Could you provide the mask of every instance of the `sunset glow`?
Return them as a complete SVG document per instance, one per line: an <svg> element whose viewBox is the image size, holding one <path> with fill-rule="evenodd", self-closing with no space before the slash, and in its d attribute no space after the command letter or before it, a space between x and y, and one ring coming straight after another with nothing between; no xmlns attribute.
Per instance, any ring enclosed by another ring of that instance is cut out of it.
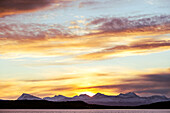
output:
<svg viewBox="0 0 170 113"><path fill-rule="evenodd" d="M80 94L85 94L91 97L95 95L95 93L89 92L83 92Z"/></svg>
<svg viewBox="0 0 170 113"><path fill-rule="evenodd" d="M140 95L148 96L149 95L164 95L170 98L170 23L170 7L169 9L170 0L0 0L0 95L0 99L16 99L23 93L33 94L42 98L47 96L62 95L72 97L76 95L85 94L92 96L98 92L103 94L112 95L116 95L120 93L134 92Z"/></svg>

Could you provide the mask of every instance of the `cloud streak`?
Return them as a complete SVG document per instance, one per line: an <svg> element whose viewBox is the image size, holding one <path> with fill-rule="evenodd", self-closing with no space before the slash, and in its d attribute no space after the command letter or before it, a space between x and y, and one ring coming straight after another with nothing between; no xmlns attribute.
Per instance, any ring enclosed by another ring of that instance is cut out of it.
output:
<svg viewBox="0 0 170 113"><path fill-rule="evenodd" d="M89 60L101 60L111 58L121 57L125 56L141 54L149 53L158 52L170 49L170 45L169 38L165 39L163 37L159 39L153 38L159 35L168 34L170 31L170 24L169 15L162 15L160 16L156 16L144 18L138 17L137 16L135 20L130 18L117 18L113 17L107 18L109 17L96 18L91 21L88 25L89 26L95 26L93 30L97 30L97 33L91 34L89 35L96 35L96 37L101 37L97 39L99 40L103 37L110 39L107 37L112 37L113 47L103 48L103 50L95 52L85 54L77 57L78 59ZM143 39L137 38L139 36L154 36L151 38L141 38ZM114 42L121 43L125 43L124 45L122 44L114 44ZM112 40L108 40L108 42L110 41ZM139 18L141 19L136 19ZM127 40L129 39L130 41Z"/></svg>
<svg viewBox="0 0 170 113"><path fill-rule="evenodd" d="M78 78L79 77L64 77L60 78L56 78L50 79L46 79L32 80L22 80L20 81L27 82L50 82L51 81L52 82L57 81L61 81L73 79Z"/></svg>
<svg viewBox="0 0 170 113"><path fill-rule="evenodd" d="M95 0L91 1L87 0L79 3L79 8L82 8L90 6L94 6L102 3L98 1L93 1Z"/></svg>
<svg viewBox="0 0 170 113"><path fill-rule="evenodd" d="M101 60L111 58L133 55L149 53L158 52L162 51L169 50L169 38L165 39L163 35L170 33L170 23L169 16L165 15L161 16L156 16L133 20L135 19L121 18L98 18L92 19L86 27L89 33L80 35L72 33L68 27L57 24L52 25L42 24L12 24L2 23L0 26L0 48L1 58L7 57L11 57L15 58L18 56L22 57L27 56L70 56L75 58L75 60ZM162 34L162 38L154 38L157 36L161 36ZM145 38L136 38L143 36ZM152 38L146 38L146 36L150 37Z"/></svg>
<svg viewBox="0 0 170 113"><path fill-rule="evenodd" d="M59 75L62 77L54 78L39 79L25 80L11 80L1 81L0 83L1 87L1 91L0 91L3 95L0 96L2 97L11 98L15 99L14 98L10 96L12 95L6 92L11 91L13 96L14 94L16 99L21 93L27 93L46 96L51 96L55 94L60 94L68 96L72 96L80 93L86 91L90 91L95 93L99 92L109 94L111 95L121 93L119 92L125 93L130 91L131 93L132 91L143 95L163 94L169 96L170 96L169 82L170 78L170 70L166 68L164 69L156 69L148 71L146 70L139 71L135 70L124 70L123 68L121 73L120 70L112 68L111 69L106 71L100 69L87 72L80 70L80 73L76 73L72 74L75 76L67 75L66 74L63 78L60 73Z"/></svg>
<svg viewBox="0 0 170 113"><path fill-rule="evenodd" d="M169 30L170 18L169 20L170 16L168 15L161 15L159 16L146 17L142 18L140 16L135 18L135 19L128 17L124 18L124 17L121 18L120 16L119 18L111 17L94 18L88 25L92 26L94 25L96 26L97 24L97 28L96 29L103 33L110 32L114 33L118 32L122 33L120 32L144 32L153 31L151 32L160 31L158 32L163 31Z"/></svg>
<svg viewBox="0 0 170 113"><path fill-rule="evenodd" d="M114 47L106 49L103 50L98 52L82 55L78 56L78 58L88 60L100 60L104 59L120 57L133 55L142 54L157 52L166 50L170 50L170 40L152 40L154 41L150 40L152 41L139 41L131 43L128 45L118 45Z"/></svg>
<svg viewBox="0 0 170 113"><path fill-rule="evenodd" d="M167 70L163 72L152 72L152 74L147 73L145 74L139 74L133 79L129 79L127 78L121 79L121 83L118 84L102 85L87 87L81 88L84 89L100 89L98 90L106 89L115 90L115 88L117 92L127 92L131 91L143 94L159 94L170 95L170 87L169 89L170 82L169 84L170 76L170 71L169 69L165 69Z"/></svg>

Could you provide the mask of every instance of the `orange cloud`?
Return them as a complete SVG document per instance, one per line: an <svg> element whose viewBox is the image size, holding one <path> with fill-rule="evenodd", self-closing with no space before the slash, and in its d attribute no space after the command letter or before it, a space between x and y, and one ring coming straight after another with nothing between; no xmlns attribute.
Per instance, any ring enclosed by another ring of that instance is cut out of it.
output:
<svg viewBox="0 0 170 113"><path fill-rule="evenodd" d="M120 72L119 70L113 68L109 68L111 69L106 71L99 69L97 70L99 71L84 71L88 69L86 68L83 72L81 68L80 73L74 74L74 76L78 76L81 75L81 77L75 77L69 78L69 76L62 77L58 79L54 78L49 78L37 80L7 80L5 81L1 80L0 85L1 86L0 97L2 99L15 99L21 95L23 93L27 93L34 94L41 97L47 96L51 96L60 94L68 96L73 96L80 93L89 91L95 93L99 92L111 95L120 93L121 92L127 92L131 91L140 93L141 94L159 94L170 95L169 89L170 69L161 69L143 70L139 71L139 70L120 69L124 71ZM104 71L105 73L102 72ZM143 84L140 83L142 82ZM9 92L10 89L10 94Z"/></svg>
<svg viewBox="0 0 170 113"><path fill-rule="evenodd" d="M96 28L88 28L90 34L77 35L73 33L67 27L55 24L51 26L43 24L28 24L30 25L24 24L1 24L0 31L1 31L0 36L0 48L1 58L19 57L30 56L69 56L74 57L79 59L92 60L97 60L116 57L120 57L130 55L145 53L159 52L160 51L169 50L169 38L165 39L163 35L170 33L170 26L168 18L170 16L165 16L155 17L155 16L150 19L145 19L132 21L124 19L111 19L111 22L107 19L101 19L92 21L87 27L89 27L95 24L100 25ZM149 40L141 41L141 38L137 38L138 36L143 37L147 39L146 36L151 37L151 41ZM156 40L155 39L156 36L162 36L162 37ZM156 19L162 22L154 23ZM140 24L145 22L146 25ZM163 17L163 21L159 20ZM93 32L95 29L97 32Z"/></svg>
<svg viewBox="0 0 170 113"><path fill-rule="evenodd" d="M61 78L56 78L50 79L46 79L32 80L22 80L20 81L29 82L48 82L53 81L51 82L63 80L68 80L77 78L79 77L63 77Z"/></svg>
<svg viewBox="0 0 170 113"><path fill-rule="evenodd" d="M145 41L147 40L143 41L143 40L141 41L133 42L129 44L125 45L118 45L114 47L102 50L102 51L91 53L83 55L81 55L77 57L78 59L91 60L100 60L110 58L118 57L131 56L129 55L144 54L149 53L162 51L166 50L170 50L170 40L155 40Z"/></svg>
<svg viewBox="0 0 170 113"><path fill-rule="evenodd" d="M170 70L169 68L167 69L158 69L147 72L141 72L135 75L137 77L132 78L114 79L113 78L110 80L115 81L119 80L122 82L116 84L111 82L108 82L113 84L106 84L94 86L86 87L82 87L79 89L90 90L88 89L95 90L93 89L101 91L103 91L103 90L107 92L108 90L108 94L113 94L113 91L120 93L121 91L122 93L129 92L134 92L146 95L147 94L152 94L150 95L157 94L170 95L170 88L168 87L170 84L169 82L170 78ZM142 83L144 84L141 84Z"/></svg>

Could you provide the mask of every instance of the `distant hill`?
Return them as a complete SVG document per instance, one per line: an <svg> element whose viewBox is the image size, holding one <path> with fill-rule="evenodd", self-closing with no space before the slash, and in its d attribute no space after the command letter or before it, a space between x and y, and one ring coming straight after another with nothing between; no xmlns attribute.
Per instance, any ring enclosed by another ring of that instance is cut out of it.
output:
<svg viewBox="0 0 170 113"><path fill-rule="evenodd" d="M100 105L88 104L84 102L80 101L76 101L62 102L54 102L42 100L18 100L14 101L0 101L0 109L170 109L170 101L164 102L160 102L147 105L137 106L106 106Z"/></svg>

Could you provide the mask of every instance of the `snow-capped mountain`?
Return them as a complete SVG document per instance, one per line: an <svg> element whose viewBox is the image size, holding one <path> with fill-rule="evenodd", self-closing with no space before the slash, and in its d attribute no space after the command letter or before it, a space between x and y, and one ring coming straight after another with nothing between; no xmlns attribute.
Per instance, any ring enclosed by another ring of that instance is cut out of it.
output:
<svg viewBox="0 0 170 113"><path fill-rule="evenodd" d="M117 96L110 96L102 94L99 93L99 94L94 95L91 99L87 100L84 101L90 104L106 105L109 106L135 106L140 105L149 104L157 102L165 101L169 101L169 99L164 96L157 96L145 97L141 97L137 95L133 92L128 92L130 93L122 94L122 93Z"/></svg>
<svg viewBox="0 0 170 113"><path fill-rule="evenodd" d="M135 98L140 97L134 93L134 92L130 92L125 94L120 93L117 97L126 98Z"/></svg>
<svg viewBox="0 0 170 113"><path fill-rule="evenodd" d="M85 94L82 94L78 96L74 96L71 100L72 100L76 101L74 100L80 101L78 100L82 101L83 100L84 101L90 99L90 96L89 96Z"/></svg>
<svg viewBox="0 0 170 113"><path fill-rule="evenodd" d="M153 95L155 96L145 97L141 97L147 99L148 100L152 103L164 101L169 101L169 99L165 96Z"/></svg>
<svg viewBox="0 0 170 113"><path fill-rule="evenodd" d="M122 93L116 96L110 96L99 93L96 94L92 97L89 96L85 94L82 94L78 96L73 96L75 97L70 98L63 96L59 95L61 96L49 97L44 98L45 100L52 101L83 101L89 104L108 105L106 106L130 106L128 105L134 106L146 104L155 103L155 102L168 101L169 99L164 96L157 96L145 97L141 97L137 95L133 92L128 92L130 93L122 94Z"/></svg>
<svg viewBox="0 0 170 113"><path fill-rule="evenodd" d="M41 98L28 94L24 93L16 100L43 100Z"/></svg>
<svg viewBox="0 0 170 113"><path fill-rule="evenodd" d="M109 96L99 93L96 94L91 98L96 99L97 99L109 97Z"/></svg>
<svg viewBox="0 0 170 113"><path fill-rule="evenodd" d="M80 94L82 95L71 97L73 98L66 97L62 95L58 95L53 97L47 97L43 98L44 100L53 101L59 101L57 102L64 101L84 101L90 99L90 97L89 96L85 94Z"/></svg>
<svg viewBox="0 0 170 113"><path fill-rule="evenodd" d="M82 95L72 97L68 97L61 95L56 95L53 97L48 97L42 98L44 99L43 100L59 102L68 101L83 101L89 104L105 105L110 106L135 106L149 104L157 102L168 101L170 100L167 97L163 96L158 96L158 95L147 97L141 97L137 95L133 92L128 92L130 93L122 94L122 93L116 96L110 96L99 93L96 94L92 97L89 96L85 94L80 94ZM28 94L23 94L17 99L20 100L42 100L42 99Z"/></svg>
<svg viewBox="0 0 170 113"><path fill-rule="evenodd" d="M69 99L69 98L62 95L56 95L53 97L47 97L43 98L44 100L53 101L64 101L68 99Z"/></svg>

